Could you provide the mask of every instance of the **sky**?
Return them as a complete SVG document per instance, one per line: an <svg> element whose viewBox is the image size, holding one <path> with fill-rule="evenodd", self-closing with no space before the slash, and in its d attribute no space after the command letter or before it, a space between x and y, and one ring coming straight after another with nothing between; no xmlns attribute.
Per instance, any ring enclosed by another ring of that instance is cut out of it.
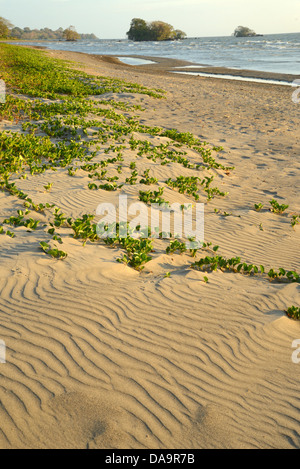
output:
<svg viewBox="0 0 300 469"><path fill-rule="evenodd" d="M135 18L141 18L147 21L161 20L171 24L176 29L181 29L190 37L230 36L238 25L248 26L257 33L268 34L300 32L300 0L294 0L131 0L0 0L0 15L19 27L41 28L48 27L55 30L61 27L66 28L73 24L79 33L93 33L101 39L119 39L126 38L126 33L129 29L131 20Z"/></svg>

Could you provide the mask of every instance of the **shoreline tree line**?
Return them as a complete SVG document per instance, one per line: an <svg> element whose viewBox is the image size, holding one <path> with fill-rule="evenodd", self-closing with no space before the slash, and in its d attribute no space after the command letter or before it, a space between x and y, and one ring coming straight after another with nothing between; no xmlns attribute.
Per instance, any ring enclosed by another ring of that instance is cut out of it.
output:
<svg viewBox="0 0 300 469"><path fill-rule="evenodd" d="M28 27L22 28L16 27L9 21L4 18L0 17L0 38L5 39L32 40L51 40L58 41L62 40L71 41L75 41L81 39L94 40L98 39L96 35L92 34L78 34L74 26L70 26L68 29L59 28L56 30L52 30L48 28L38 29L33 29L33 30Z"/></svg>

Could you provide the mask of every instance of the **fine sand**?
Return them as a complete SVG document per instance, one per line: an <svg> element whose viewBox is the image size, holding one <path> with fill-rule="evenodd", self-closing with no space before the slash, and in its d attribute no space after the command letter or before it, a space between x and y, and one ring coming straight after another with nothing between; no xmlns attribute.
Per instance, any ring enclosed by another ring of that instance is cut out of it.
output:
<svg viewBox="0 0 300 469"><path fill-rule="evenodd" d="M207 448L300 448L300 364L292 363L293 341L300 338L300 323L287 318L284 312L289 306L300 306L300 284L271 283L265 278L218 272L205 274L189 269L192 259L187 255L167 255L159 250L141 273L115 261L121 253L103 246L88 244L83 248L81 242L70 237L65 238L63 247L69 256L64 262L48 258L38 248L39 232L26 233L25 227L15 228L16 239L0 236L0 340L5 341L7 349L6 364L0 364L0 448L152 448L184 449ZM76 53L48 51L49 56L80 62L88 73L119 78L167 91L166 100L155 100L147 96L127 94L116 98L130 104L140 104L147 110L140 114L142 123L192 133L211 144L225 148L218 158L224 165L235 166L235 170L215 177L219 187L230 193L227 197L214 199L205 206L205 239L220 246L220 254L228 257L239 256L246 262L273 268L300 269L300 226L292 228L290 222L293 214L300 214L299 176L300 172L300 105L292 102L291 87L168 74L170 63L159 66L127 66L116 60ZM113 200L114 195L87 190L88 177L69 178L64 172L49 173L18 181L18 187L40 202L52 201L71 217L94 212L100 202ZM160 182L180 174L189 175L189 170L173 166L161 166L140 158L139 171L150 166ZM0 191L0 221L20 208L20 201ZM283 216L272 214L267 208L272 198L290 206ZM165 195L170 202L190 200L167 187ZM136 188L129 186L123 190L135 200ZM45 193L40 189L49 182L54 183L51 193ZM260 202L266 206L261 212L254 211L253 205ZM15 124L1 122L1 130L15 128ZM216 214L214 208L233 214L227 217ZM203 275L209 276L208 285L203 282ZM170 66L183 66L174 62Z"/></svg>

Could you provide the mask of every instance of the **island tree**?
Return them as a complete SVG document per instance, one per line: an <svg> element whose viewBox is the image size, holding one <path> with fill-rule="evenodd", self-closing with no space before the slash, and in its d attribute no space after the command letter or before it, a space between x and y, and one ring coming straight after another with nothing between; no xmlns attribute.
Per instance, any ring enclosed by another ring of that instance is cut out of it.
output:
<svg viewBox="0 0 300 469"><path fill-rule="evenodd" d="M80 36L77 32L74 26L70 26L70 27L63 31L63 36L66 40L67 41L77 41L79 38L80 40Z"/></svg>
<svg viewBox="0 0 300 469"><path fill-rule="evenodd" d="M174 30L173 35L174 33L174 39L179 40L183 39L187 37L186 33L179 29L175 29L177 30Z"/></svg>
<svg viewBox="0 0 300 469"><path fill-rule="evenodd" d="M144 41L151 40L150 37L150 31L148 26L145 20L138 18L134 18L131 22L130 29L127 33L128 38L129 40L138 41Z"/></svg>
<svg viewBox="0 0 300 469"><path fill-rule="evenodd" d="M151 37L153 41L163 41L168 40L174 38L174 29L170 24L162 22L163 21L155 21L151 23L150 22L149 28L150 26L150 37Z"/></svg>
<svg viewBox="0 0 300 469"><path fill-rule="evenodd" d="M144 20L139 18L134 18L131 22L130 30L127 33L128 39L135 41L156 41L177 40L185 38L186 34L180 30L175 30L170 24L160 21L155 21L148 23Z"/></svg>
<svg viewBox="0 0 300 469"><path fill-rule="evenodd" d="M254 31L247 27L241 26L240 26L235 29L234 34L235 37L252 37L257 35Z"/></svg>

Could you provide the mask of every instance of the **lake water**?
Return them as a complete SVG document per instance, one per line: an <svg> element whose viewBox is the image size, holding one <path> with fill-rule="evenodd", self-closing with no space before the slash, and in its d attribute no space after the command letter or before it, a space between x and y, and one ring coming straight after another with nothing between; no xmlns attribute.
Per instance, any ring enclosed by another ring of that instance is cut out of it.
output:
<svg viewBox="0 0 300 469"><path fill-rule="evenodd" d="M269 72L287 73L300 75L300 33L293 34L268 35L261 37L245 38L225 37L191 38L181 41L159 42L133 42L126 40L114 40L80 41L73 43L62 42L36 43L28 42L27 44L41 45L51 49L75 51L101 55L130 56L140 55L151 57L162 57L185 60L202 65L264 71Z"/></svg>

